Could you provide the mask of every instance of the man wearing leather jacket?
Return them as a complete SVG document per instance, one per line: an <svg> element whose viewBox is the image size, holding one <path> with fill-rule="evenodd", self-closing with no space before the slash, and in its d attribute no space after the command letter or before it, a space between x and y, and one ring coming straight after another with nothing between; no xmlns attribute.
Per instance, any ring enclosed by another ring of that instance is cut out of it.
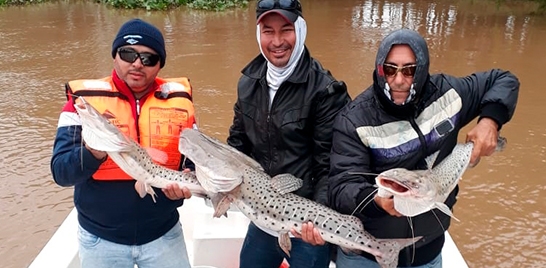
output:
<svg viewBox="0 0 546 268"><path fill-rule="evenodd" d="M301 4L296 0L285 1L261 0L257 4L257 37L261 53L242 70L242 75L238 83L238 97L234 109L234 119L229 131L228 144L251 157L261 164L267 174L273 176L283 173L289 173L303 180L303 185L296 194L323 204L327 203L328 174L334 116L350 101L345 84L336 80L317 60L313 59L305 45L307 27L302 15ZM241 251L240 268L252 267L278 268L285 257L292 268L301 268L328 267L330 260L328 246L312 246L296 238L292 238L292 247L289 257L278 248L277 233L251 222Z"/></svg>

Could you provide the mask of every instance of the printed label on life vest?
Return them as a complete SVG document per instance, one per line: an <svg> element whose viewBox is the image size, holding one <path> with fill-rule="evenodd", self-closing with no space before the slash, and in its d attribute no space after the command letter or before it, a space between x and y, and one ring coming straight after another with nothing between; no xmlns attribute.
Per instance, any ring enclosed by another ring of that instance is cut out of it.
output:
<svg viewBox="0 0 546 268"><path fill-rule="evenodd" d="M168 155L168 161L165 165L174 165L178 164L178 144L180 132L188 125L189 115L188 110L177 108L167 108L151 107L149 110L149 117L150 127L149 131L150 135L150 143L151 147L167 152L173 155Z"/></svg>

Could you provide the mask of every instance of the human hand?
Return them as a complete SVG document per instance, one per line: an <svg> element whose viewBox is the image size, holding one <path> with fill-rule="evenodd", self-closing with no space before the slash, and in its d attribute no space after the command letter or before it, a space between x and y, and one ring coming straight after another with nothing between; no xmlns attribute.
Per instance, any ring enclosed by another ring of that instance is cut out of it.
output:
<svg viewBox="0 0 546 268"><path fill-rule="evenodd" d="M391 197L382 197L378 195L375 195L374 199L375 203L388 213L389 215L398 217L402 217L403 215L398 212L394 207L394 199Z"/></svg>
<svg viewBox="0 0 546 268"><path fill-rule="evenodd" d="M181 188L178 184L174 183L170 183L166 188L162 189L163 192L166 196L168 198L171 200L189 199L192 195L190 191L187 187L183 187Z"/></svg>
<svg viewBox="0 0 546 268"><path fill-rule="evenodd" d="M314 246L320 245L324 245L326 243L323 239L318 230L318 229L314 228L313 223L309 222L302 224L302 229L301 233L297 232L294 228L291 229L291 233L297 238L301 239L305 242L310 244Z"/></svg>
<svg viewBox="0 0 546 268"><path fill-rule="evenodd" d="M474 145L471 155L470 161L470 165L474 166L478 163L481 156L488 156L494 153L495 149L497 145L498 135L498 127L497 123L493 120L489 118L482 118L475 127L470 130L467 134L466 139L467 142L472 141Z"/></svg>
<svg viewBox="0 0 546 268"><path fill-rule="evenodd" d="M85 143L85 147L96 159L101 160L106 158L107 154L106 152L102 151L96 150L90 147L86 144Z"/></svg>

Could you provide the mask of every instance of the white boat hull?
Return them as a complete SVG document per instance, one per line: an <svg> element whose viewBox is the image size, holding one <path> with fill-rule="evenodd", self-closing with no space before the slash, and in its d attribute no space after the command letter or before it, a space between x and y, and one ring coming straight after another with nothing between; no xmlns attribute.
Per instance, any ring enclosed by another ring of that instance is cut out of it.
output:
<svg viewBox="0 0 546 268"><path fill-rule="evenodd" d="M221 268L238 268L239 254L249 221L243 214L237 211L228 211L228 218L212 218L213 209L206 205L203 199L194 197L186 201L179 210L190 262L194 268L202 267ZM52 267L63 268L79 268L77 229L77 211L73 209L28 268L48 268ZM467 268L468 266L448 232L446 232L446 240L442 252L443 268ZM333 263L329 267L336 267Z"/></svg>

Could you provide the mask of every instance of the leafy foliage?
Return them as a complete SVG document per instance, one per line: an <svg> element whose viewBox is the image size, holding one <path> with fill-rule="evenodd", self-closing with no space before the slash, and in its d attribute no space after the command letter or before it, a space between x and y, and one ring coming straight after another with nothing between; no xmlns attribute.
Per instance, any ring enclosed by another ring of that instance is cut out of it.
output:
<svg viewBox="0 0 546 268"><path fill-rule="evenodd" d="M248 4L248 0L92 0L97 2L112 6L116 8L129 9L140 9L140 8L148 10L165 10L186 5L191 8L198 9L220 11L230 8L241 7L246 7ZM0 0L0 6L15 5L23 5L47 2L52 0Z"/></svg>
<svg viewBox="0 0 546 268"><path fill-rule="evenodd" d="M23 5L39 3L47 2L49 0L0 0L0 6L15 5Z"/></svg>
<svg viewBox="0 0 546 268"><path fill-rule="evenodd" d="M228 8L241 7L249 5L247 0L191 0L193 1L189 1L188 6L195 9L212 10L221 11L219 10L224 10Z"/></svg>
<svg viewBox="0 0 546 268"><path fill-rule="evenodd" d="M149 10L164 10L184 5L186 5L190 8L208 10L217 10L215 11L225 10L226 8L243 7L248 4L248 0L98 0L99 2L107 4L117 8L133 9L142 8ZM7 0L10 1L18 1L16 0ZM23 1L25 0L18 0Z"/></svg>

